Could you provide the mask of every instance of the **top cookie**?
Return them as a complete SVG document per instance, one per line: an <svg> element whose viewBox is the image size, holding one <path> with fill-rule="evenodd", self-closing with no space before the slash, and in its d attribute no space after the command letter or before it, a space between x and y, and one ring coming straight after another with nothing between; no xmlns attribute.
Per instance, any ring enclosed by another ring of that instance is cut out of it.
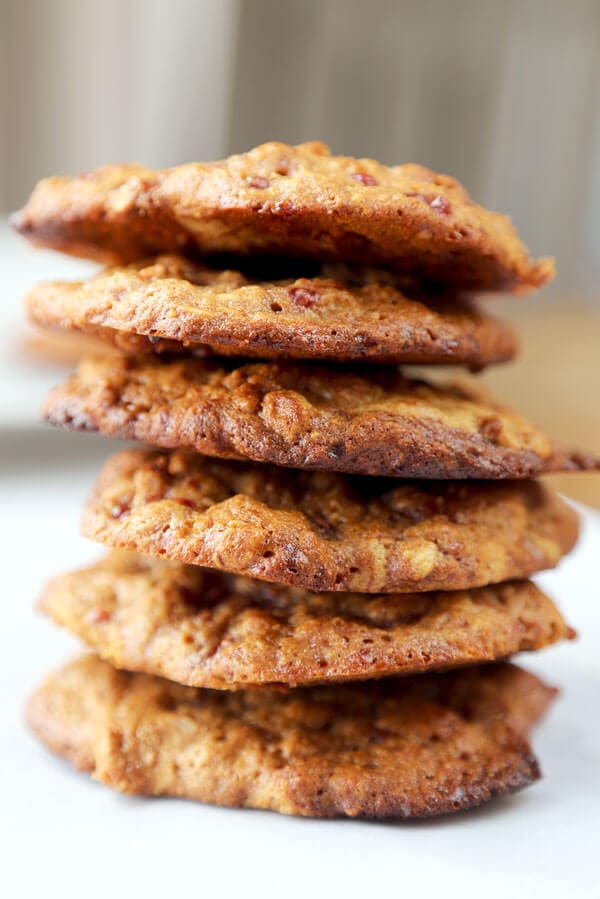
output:
<svg viewBox="0 0 600 899"><path fill-rule="evenodd" d="M166 250L186 253L293 256L326 261L349 261L387 266L416 276L421 281L481 290L523 290L540 287L553 277L553 262L548 259L532 261L508 218L475 205L458 181L415 164L388 167L373 160L331 156L326 145L314 142L294 146L271 142L217 163L193 163L155 172L140 165L111 165L75 178L55 177L40 181L24 209L13 218L14 226L34 243L78 255L109 261L131 261Z"/></svg>

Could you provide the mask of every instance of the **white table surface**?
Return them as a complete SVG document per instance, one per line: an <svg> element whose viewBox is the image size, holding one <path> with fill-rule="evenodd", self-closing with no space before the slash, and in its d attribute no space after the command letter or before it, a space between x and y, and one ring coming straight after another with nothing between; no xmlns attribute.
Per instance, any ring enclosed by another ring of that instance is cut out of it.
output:
<svg viewBox="0 0 600 899"><path fill-rule="evenodd" d="M469 813L428 822L386 823L299 820L270 813L219 809L173 800L144 800L120 796L75 773L40 747L22 727L22 700L48 670L79 650L76 642L33 613L33 602L45 577L97 558L100 549L77 535L81 504L102 461L112 450L110 442L89 436L56 432L35 424L36 410L45 388L60 378L58 371L26 363L18 354L19 296L33 279L76 275L90 267L24 248L15 238L0 238L0 258L3 272L0 433L2 495L0 527L4 592L0 636L2 739L0 743L0 880L3 896L186 896L373 896L378 895L493 897L600 898L600 663L597 649L600 621L597 556L600 545L600 516L584 510L584 533L578 550L555 571L539 577L581 634L580 641L521 658L524 664L564 690L551 713L535 734L534 744L544 769L545 779L523 793Z"/></svg>

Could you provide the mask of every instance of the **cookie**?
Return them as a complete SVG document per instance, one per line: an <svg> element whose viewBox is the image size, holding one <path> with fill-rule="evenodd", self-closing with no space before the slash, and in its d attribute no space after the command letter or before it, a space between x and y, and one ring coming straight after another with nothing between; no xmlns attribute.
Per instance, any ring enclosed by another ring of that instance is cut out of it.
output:
<svg viewBox="0 0 600 899"><path fill-rule="evenodd" d="M507 408L501 407L475 388L432 386L420 380L407 379L391 368L356 372L318 368L305 363L256 363L235 367L217 360L163 360L145 357L123 358L107 357L82 361L77 373L51 393L44 404L43 417L52 423L78 430L99 431L105 435L138 440L161 447L190 449L216 457L247 459L295 468L411 478L522 478L549 471L599 467L599 462L578 454L559 453L545 436Z"/></svg>
<svg viewBox="0 0 600 899"><path fill-rule="evenodd" d="M415 275L422 281L481 290L536 289L553 278L552 260L532 261L508 218L475 205L458 181L415 164L388 167L373 160L331 156L326 145L308 142L295 147L269 142L248 152L217 163L194 163L156 172L139 165L110 165L76 178L52 177L39 183L24 209L13 217L13 226L35 244L101 260L132 261L161 252L291 256L328 261L347 261L386 266Z"/></svg>
<svg viewBox="0 0 600 899"><path fill-rule="evenodd" d="M466 809L527 786L539 777L539 767L527 740L527 732L545 710L555 692L531 674L508 664L488 665L441 675L426 675L351 686L320 687L287 691L260 688L234 692L202 690L180 686L160 678L120 672L92 655L77 660L49 677L28 702L27 717L30 727L49 748L107 785L130 794L177 796L223 806L267 809L287 814L316 817L424 817Z"/></svg>
<svg viewBox="0 0 600 899"><path fill-rule="evenodd" d="M574 635L552 602L530 581L517 581L462 592L367 596L361 594L317 593L272 585L252 579L116 551L92 567L53 579L43 592L38 608L81 639L103 659L122 669L156 675L190 686L229 689L241 686L285 684L292 686L411 673L501 659L523 650L535 650Z"/></svg>
<svg viewBox="0 0 600 899"><path fill-rule="evenodd" d="M524 577L555 564L575 543L578 527L576 513L556 495L537 481L427 481L411 482L287 470L264 465L216 460L193 454L127 450L108 460L83 513L82 534L114 548L126 549L308 589L378 593L463 589Z"/></svg>
<svg viewBox="0 0 600 899"><path fill-rule="evenodd" d="M380 271L351 272L345 267L335 269L335 278L323 276L272 281L251 281L237 271L218 271L175 256L164 256L135 265L109 270L86 282L50 282L34 286L25 301L29 317L38 326L82 333L100 339L126 353L214 353L230 355L392 363L464 363L476 368L513 358L517 349L514 332L506 325L478 311L474 303L458 296L429 296L426 300L406 297L393 278Z"/></svg>

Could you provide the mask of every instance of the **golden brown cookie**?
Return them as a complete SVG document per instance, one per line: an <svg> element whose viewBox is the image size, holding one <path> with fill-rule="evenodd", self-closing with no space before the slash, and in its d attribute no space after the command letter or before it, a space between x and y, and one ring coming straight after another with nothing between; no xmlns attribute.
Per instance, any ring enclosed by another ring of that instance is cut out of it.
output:
<svg viewBox="0 0 600 899"><path fill-rule="evenodd" d="M388 167L373 160L331 156L323 143L306 143L295 147L269 142L247 153L216 163L194 163L156 172L139 165L111 165L75 178L53 177L39 183L24 209L13 218L14 227L36 244L98 259L133 261L159 252L293 256L326 261L345 261L388 266L426 281L472 289L524 289L540 287L554 276L552 260L532 261L508 218L475 205L458 181L415 164Z"/></svg>
<svg viewBox="0 0 600 899"><path fill-rule="evenodd" d="M180 686L160 678L119 672L93 655L75 661L49 677L27 703L28 724L48 747L107 785L127 793L176 796L224 806L261 808L301 816L425 817L469 808L528 785L539 777L539 768L528 743L527 732L544 712L555 692L531 674L510 665L488 665L441 675L425 675L352 686L321 687L286 691L259 688L235 692L201 690Z"/></svg>
<svg viewBox="0 0 600 899"><path fill-rule="evenodd" d="M191 449L212 456L253 460L302 469L415 478L523 478L544 472L599 467L598 461L581 455L560 453L544 435L515 413L499 405L476 388L431 386L422 381L407 379L391 368L356 372L318 368L305 363L255 363L236 367L216 360L163 360L145 357L123 358L105 357L83 361L77 372L47 397L42 416L53 424L137 440L165 448Z"/></svg>
<svg viewBox="0 0 600 899"><path fill-rule="evenodd" d="M478 311L473 303L457 296L431 296L426 301L407 297L398 287L394 278L381 271L351 272L343 266L335 269L335 278L324 276L273 281L250 281L238 271L218 271L175 256L164 256L122 268L109 270L86 282L50 282L32 288L25 302L30 319L41 327L73 331L100 339L126 353L206 353L207 349L220 354L274 358L283 357L388 363L463 363L476 367L513 358L517 349L513 331L506 325Z"/></svg>
<svg viewBox="0 0 600 899"><path fill-rule="evenodd" d="M360 594L316 593L128 553L112 553L92 567L53 579L43 592L38 608L87 643L99 656L119 668L161 676L189 686L223 689L269 684L306 685L320 682L365 679L401 673L411 673L501 659L519 651L535 650L574 635L553 603L530 581L516 581L469 591L370 596Z"/></svg>
<svg viewBox="0 0 600 899"><path fill-rule="evenodd" d="M83 513L82 534L113 547L224 570L307 589L380 593L464 589L526 576L555 564L575 543L578 528L576 513L556 495L537 481L429 481L411 482L297 471L247 463L218 461L194 454L128 450L109 458Z"/></svg>

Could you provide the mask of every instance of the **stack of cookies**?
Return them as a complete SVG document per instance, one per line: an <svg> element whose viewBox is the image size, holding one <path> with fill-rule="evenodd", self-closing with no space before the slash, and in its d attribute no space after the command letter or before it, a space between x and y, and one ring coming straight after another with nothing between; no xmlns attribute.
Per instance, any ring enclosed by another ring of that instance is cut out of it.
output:
<svg viewBox="0 0 600 899"><path fill-rule="evenodd" d="M82 361L76 373L47 397L43 417L53 424L141 441L151 447L124 451L107 461L84 511L82 533L112 549L97 565L52 580L41 597L40 608L93 651L49 677L28 703L28 721L43 743L104 783L128 793L174 795L222 805L256 807L305 816L427 816L467 808L532 783L540 773L527 736L556 691L505 659L522 650L536 650L574 635L551 600L526 578L557 563L577 540L574 511L535 478L547 472L596 467L594 459L559 449L535 427L476 388L425 380L397 365L461 365L474 370L515 356L513 331L476 307L474 291L530 291L552 279L552 261L532 262L508 220L475 205L458 182L417 165L385 166L373 161L331 156L322 144L268 144L221 162L154 171L136 165L109 166L82 177L45 179L14 221L33 243L113 264L87 283L46 283L31 290L27 313L36 325L94 336L114 351Z"/></svg>

